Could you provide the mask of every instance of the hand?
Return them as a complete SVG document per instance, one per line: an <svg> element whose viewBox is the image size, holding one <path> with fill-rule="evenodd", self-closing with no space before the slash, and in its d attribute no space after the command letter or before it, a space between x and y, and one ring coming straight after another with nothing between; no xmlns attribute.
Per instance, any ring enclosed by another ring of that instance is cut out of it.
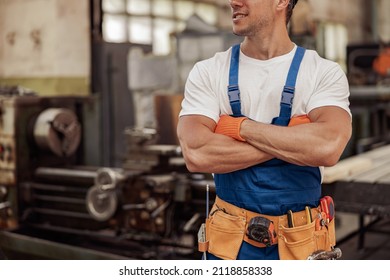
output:
<svg viewBox="0 0 390 280"><path fill-rule="evenodd" d="M246 140L240 136L240 127L242 122L248 119L247 117L233 117L226 115L222 115L219 120L215 129L215 133L220 134L222 134L233 138L239 141L246 142Z"/></svg>
<svg viewBox="0 0 390 280"><path fill-rule="evenodd" d="M309 115L296 115L298 116L293 116L290 120L290 121L288 125L289 127L302 124L310 123L311 121L308 116Z"/></svg>

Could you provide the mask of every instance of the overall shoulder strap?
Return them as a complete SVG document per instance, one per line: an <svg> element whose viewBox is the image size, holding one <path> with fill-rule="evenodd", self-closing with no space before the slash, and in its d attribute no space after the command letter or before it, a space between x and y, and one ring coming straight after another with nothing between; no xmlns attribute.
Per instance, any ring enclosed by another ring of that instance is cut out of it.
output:
<svg viewBox="0 0 390 280"><path fill-rule="evenodd" d="M237 117L238 117L242 116L241 111L241 107L240 92L238 83L239 67L240 45L241 44L237 44L232 47L232 51L231 55L229 75L228 95L233 114L232 116Z"/></svg>
<svg viewBox="0 0 390 280"><path fill-rule="evenodd" d="M283 89L280 105L280 112L279 117L275 118L272 123L278 125L287 126L291 117L291 113L294 96L297 77L301 63L305 53L306 49L298 46L289 70L285 85Z"/></svg>

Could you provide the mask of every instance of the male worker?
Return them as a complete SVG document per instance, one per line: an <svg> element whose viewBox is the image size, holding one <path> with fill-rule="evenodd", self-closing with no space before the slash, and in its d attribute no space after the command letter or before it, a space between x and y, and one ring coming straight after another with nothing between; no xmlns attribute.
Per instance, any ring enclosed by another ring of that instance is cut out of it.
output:
<svg viewBox="0 0 390 280"><path fill-rule="evenodd" d="M351 117L348 98L349 90L345 74L337 64L319 57L315 51L299 48L289 38L287 27L293 9L298 0L230 0L234 34L245 37L242 43L195 65L188 78L178 126L178 135L187 167L192 172L214 173L217 199L210 213L211 222L207 225L208 259L279 259L280 236L277 232L264 239L264 228L269 228L271 232L277 231L279 218L283 219L288 212L292 214L290 223L301 223L296 217L308 206L312 209L319 205L323 166L331 166L337 163L351 135ZM249 226L254 226L254 236L248 236ZM258 216L266 219L248 219ZM258 242L257 237L264 240Z"/></svg>

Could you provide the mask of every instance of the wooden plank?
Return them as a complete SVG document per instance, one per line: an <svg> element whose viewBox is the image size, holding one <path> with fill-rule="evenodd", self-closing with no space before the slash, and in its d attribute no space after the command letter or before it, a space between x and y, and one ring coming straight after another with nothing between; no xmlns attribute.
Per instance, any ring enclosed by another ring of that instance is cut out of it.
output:
<svg viewBox="0 0 390 280"><path fill-rule="evenodd" d="M328 167L324 168L324 174L323 183L328 184L339 180L346 181L364 180L364 182L373 182L386 175L386 171L381 169L384 168L385 170L387 165L390 171L390 145L386 145L377 149L342 160L333 167Z"/></svg>
<svg viewBox="0 0 390 280"><path fill-rule="evenodd" d="M324 168L324 172L323 183L331 183L338 180L342 180L357 173L360 174L360 173L371 169L373 164L372 160L364 158L358 157L353 157L341 161L333 167Z"/></svg>
<svg viewBox="0 0 390 280"><path fill-rule="evenodd" d="M390 185L390 171L389 173L381 177L377 180L377 183Z"/></svg>
<svg viewBox="0 0 390 280"><path fill-rule="evenodd" d="M390 145L385 145L387 146L380 147L370 151L354 156L355 157L361 157L368 158L373 160L377 160L385 158L388 158L390 155Z"/></svg>
<svg viewBox="0 0 390 280"><path fill-rule="evenodd" d="M390 167L389 163L385 163L383 164L375 167L375 168L361 174L358 174L354 176L351 176L351 181L361 182L368 183L373 183L371 184L377 183L380 178L385 176L389 174L390 172Z"/></svg>

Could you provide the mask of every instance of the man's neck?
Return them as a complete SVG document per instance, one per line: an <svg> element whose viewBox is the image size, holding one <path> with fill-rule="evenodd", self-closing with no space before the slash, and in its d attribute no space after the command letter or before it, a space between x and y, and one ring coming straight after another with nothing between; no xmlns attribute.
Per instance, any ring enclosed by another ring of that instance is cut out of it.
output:
<svg viewBox="0 0 390 280"><path fill-rule="evenodd" d="M250 57L261 60L266 60L289 53L294 47L294 44L288 36L287 29L284 28L279 30L273 30L269 32L264 32L261 34L257 34L256 36L246 37L243 42L241 48L244 54Z"/></svg>

